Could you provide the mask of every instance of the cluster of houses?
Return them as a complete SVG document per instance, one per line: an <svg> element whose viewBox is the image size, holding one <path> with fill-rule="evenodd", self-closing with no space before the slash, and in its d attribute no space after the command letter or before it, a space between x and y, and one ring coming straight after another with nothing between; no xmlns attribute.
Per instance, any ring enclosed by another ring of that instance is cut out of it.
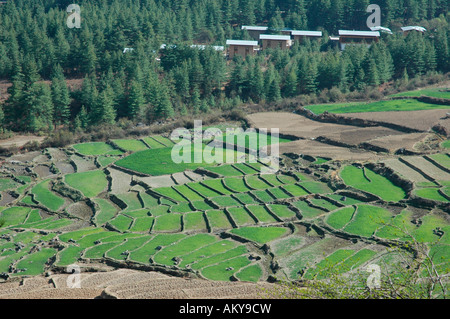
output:
<svg viewBox="0 0 450 319"><path fill-rule="evenodd" d="M253 40L227 40L226 44L228 48L227 54L230 59L237 55L244 56L256 54L258 51L270 48L275 48L288 49L296 41L301 42L307 39L314 39L318 40L322 39L323 35L321 31L288 30L288 29L281 30L280 34L267 34L268 30L268 26L242 26L242 30L246 30ZM388 28L376 27L368 31L338 30L338 36L330 36L329 40L338 42L341 50L345 50L346 46L352 44L364 44L368 46L375 42L378 42L381 36L381 32L392 33ZM416 26L401 27L404 36L412 31L425 32L426 28Z"/></svg>

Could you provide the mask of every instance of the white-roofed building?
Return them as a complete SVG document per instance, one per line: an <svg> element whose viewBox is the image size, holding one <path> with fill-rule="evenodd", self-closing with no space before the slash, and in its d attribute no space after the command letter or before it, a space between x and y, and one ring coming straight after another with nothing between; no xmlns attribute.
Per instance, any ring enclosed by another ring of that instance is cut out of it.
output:
<svg viewBox="0 0 450 319"><path fill-rule="evenodd" d="M406 36L409 32L414 31L415 31L423 33L427 31L424 27L418 26L404 26L406 27L401 27L401 29L404 35Z"/></svg>
<svg viewBox="0 0 450 319"><path fill-rule="evenodd" d="M323 35L321 31L316 31L296 30L292 30L291 33L291 37L293 41L299 41L300 43L306 39L306 38L313 39L320 39Z"/></svg>
<svg viewBox="0 0 450 319"><path fill-rule="evenodd" d="M365 31L343 30L339 30L339 39L341 50L345 50L346 45L353 45L357 44L371 46L372 43L379 41L380 35L380 31Z"/></svg>
<svg viewBox="0 0 450 319"><path fill-rule="evenodd" d="M256 53L258 51L259 45L257 41L237 40L228 40L227 39L226 44L228 47L228 55L231 60L235 55L240 55L244 57L244 58L248 55L252 55Z"/></svg>
<svg viewBox="0 0 450 319"><path fill-rule="evenodd" d="M268 30L268 27L266 26L245 26L245 25L240 28L243 30L247 30L248 33L253 39L258 41L259 40L259 36L264 33Z"/></svg>
<svg viewBox="0 0 450 319"><path fill-rule="evenodd" d="M280 35L260 34L260 39L262 43L262 49L275 48L287 49L288 48L292 45L292 41L290 36L288 35Z"/></svg>

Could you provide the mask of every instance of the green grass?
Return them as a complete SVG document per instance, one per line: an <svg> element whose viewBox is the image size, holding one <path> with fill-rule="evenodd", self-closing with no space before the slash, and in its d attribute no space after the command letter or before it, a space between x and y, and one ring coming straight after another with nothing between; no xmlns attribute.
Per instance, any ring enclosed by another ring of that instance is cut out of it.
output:
<svg viewBox="0 0 450 319"><path fill-rule="evenodd" d="M244 245L240 245L227 251L222 253L218 253L212 256L202 259L198 260L194 263L192 264L191 268L197 270L228 260L242 255L246 253L247 253L247 249Z"/></svg>
<svg viewBox="0 0 450 319"><path fill-rule="evenodd" d="M251 265L240 270L236 275L236 276L240 281L249 282L258 282L262 276L263 273L260 265L258 264L254 264L256 265Z"/></svg>
<svg viewBox="0 0 450 319"><path fill-rule="evenodd" d="M211 202L212 201L221 207L240 206L241 206L241 204L230 196L217 196L219 197L215 197L211 198Z"/></svg>
<svg viewBox="0 0 450 319"><path fill-rule="evenodd" d="M240 193L242 193L250 191L252 189L250 189L246 186L244 181L243 178L225 178L224 180L224 184L229 188L235 192Z"/></svg>
<svg viewBox="0 0 450 319"><path fill-rule="evenodd" d="M247 206L247 208L260 222L265 223L270 223L277 222L277 221L267 210L264 205L251 205Z"/></svg>
<svg viewBox="0 0 450 319"><path fill-rule="evenodd" d="M293 184L287 184L281 187L295 197L305 196L308 195L308 192L307 192L301 187L297 185Z"/></svg>
<svg viewBox="0 0 450 319"><path fill-rule="evenodd" d="M335 200L345 205L352 205L356 204L361 203L361 201L350 197L344 196L337 194L328 194L327 197ZM343 198L344 197L346 198Z"/></svg>
<svg viewBox="0 0 450 319"><path fill-rule="evenodd" d="M440 164L445 167L449 169L450 169L450 156L449 156L446 154L434 154L428 156L433 159Z"/></svg>
<svg viewBox="0 0 450 319"><path fill-rule="evenodd" d="M366 237L370 237L374 234L376 230L380 228L386 224L391 222L392 216L391 212L379 207L368 205L358 205L357 212L353 219L344 229L346 232Z"/></svg>
<svg viewBox="0 0 450 319"><path fill-rule="evenodd" d="M91 171L79 173L69 174L65 176L65 182L70 186L82 192L85 197L91 198L95 197L106 189L108 185L108 180L107 182L106 176L102 170L94 170L96 171Z"/></svg>
<svg viewBox="0 0 450 319"><path fill-rule="evenodd" d="M239 228L230 230L231 233L235 234L260 244L264 244L283 236L289 232L288 228L276 227L243 227Z"/></svg>
<svg viewBox="0 0 450 319"><path fill-rule="evenodd" d="M396 239L405 237L405 232L412 232L417 227L411 223L413 213L407 210L404 210L393 218L390 223L386 225L380 229L376 232L376 236L383 238L392 239Z"/></svg>
<svg viewBox="0 0 450 319"><path fill-rule="evenodd" d="M229 208L228 211L230 214L235 223L239 226L254 224L256 224L254 220L243 207L232 207L234 208Z"/></svg>
<svg viewBox="0 0 450 319"><path fill-rule="evenodd" d="M254 189L261 190L267 189L272 187L272 186L266 183L263 179L259 178L260 177L256 175L252 175L250 176L246 176L245 178L248 185Z"/></svg>
<svg viewBox="0 0 450 319"><path fill-rule="evenodd" d="M256 190L251 192L251 194L252 194L258 198L260 200L265 203L273 202L275 200L267 191L263 190Z"/></svg>
<svg viewBox="0 0 450 319"><path fill-rule="evenodd" d="M430 110L433 109L448 109L450 106L441 105L425 103L410 99L406 99L402 100L390 100L366 103L349 103L327 104L305 106L305 108L310 110L316 114L321 114L327 111L330 113L335 113L339 114L346 113L377 112L398 111Z"/></svg>
<svg viewBox="0 0 450 319"><path fill-rule="evenodd" d="M184 171L187 170L194 170L200 167L208 168L217 164L213 162L209 163L204 160L210 160L209 156L205 155L206 157L197 164L195 160L198 158L194 156L200 152L195 152L193 144L189 149L189 147L180 150L174 149L175 158L181 157L180 160L185 158L185 152L190 151L190 156L187 152L187 158L179 163L175 162L172 157L172 147L161 148L159 149L149 149L134 153L116 162L116 165L139 172L155 176L166 175ZM235 159L237 156L238 152L233 152ZM220 161L225 162L223 158ZM224 153L224 159L225 157L225 151Z"/></svg>
<svg viewBox="0 0 450 319"><path fill-rule="evenodd" d="M355 207L344 207L334 212L327 216L326 221L326 223L335 229L339 230L343 228L351 219L355 211Z"/></svg>
<svg viewBox="0 0 450 319"><path fill-rule="evenodd" d="M222 141L226 143L237 145L237 146L255 150L258 149L264 145L270 145L282 143L291 142L291 139L281 138L282 137L277 138L273 136L255 132L239 132L235 135L234 132L230 134L226 134L221 138L217 138L217 140Z"/></svg>
<svg viewBox="0 0 450 319"><path fill-rule="evenodd" d="M323 259L312 268L308 269L305 278L312 279L315 275L319 279L327 278L326 273L337 264L347 258L354 254L354 250L348 249L340 249Z"/></svg>
<svg viewBox="0 0 450 319"><path fill-rule="evenodd" d="M220 195L222 195L221 194L197 182L198 183L191 183L185 184L188 186L205 197L214 197Z"/></svg>
<svg viewBox="0 0 450 319"><path fill-rule="evenodd" d="M159 247L163 247L168 246L186 237L186 235L182 234L159 234L154 237L148 242L139 248L130 253L129 259L139 262L147 264L149 263L149 258L155 254L158 250L156 249Z"/></svg>
<svg viewBox="0 0 450 319"><path fill-rule="evenodd" d="M154 217L137 217L139 218L135 218L134 222L132 225L130 229L130 231L135 232L148 232L151 228L153 224L154 220Z"/></svg>
<svg viewBox="0 0 450 319"><path fill-rule="evenodd" d="M363 190L376 195L387 201L391 201L396 202L406 197L405 191L401 188L395 185L385 177L379 175L368 169L365 169L366 174L370 181L366 179L363 173L363 170L354 166L346 166L341 172L341 176L345 183L346 184L353 187L358 189Z"/></svg>
<svg viewBox="0 0 450 319"><path fill-rule="evenodd" d="M150 238L149 236L142 236L144 237L131 238L127 239L123 244L117 246L110 250L106 253L106 256L117 260L126 260L127 256L128 255L121 254L128 250L129 252L139 248L151 239Z"/></svg>
<svg viewBox="0 0 450 319"><path fill-rule="evenodd" d="M84 252L84 256L85 258L98 259L103 258L106 252L111 249L120 244L121 243L115 242L108 242L110 243L101 244L91 247Z"/></svg>
<svg viewBox="0 0 450 319"><path fill-rule="evenodd" d="M215 173L228 177L235 176L242 176L243 174L232 166L233 165L222 165L220 166L208 167L208 170Z"/></svg>
<svg viewBox="0 0 450 319"><path fill-rule="evenodd" d="M214 190L223 194L226 195L228 195L234 193L224 187L221 179L212 179L208 180L205 180L201 183L213 189Z"/></svg>
<svg viewBox="0 0 450 319"><path fill-rule="evenodd" d="M301 213L302 216L307 219L312 219L324 214L326 214L325 212L319 209L309 206L307 202L303 201L298 201L293 203L293 205L299 209L300 209Z"/></svg>
<svg viewBox="0 0 450 319"><path fill-rule="evenodd" d="M99 156L97 159L101 166L104 167L108 166L109 164L113 163L118 160L118 157L114 157L110 156L109 157L103 156Z"/></svg>
<svg viewBox="0 0 450 319"><path fill-rule="evenodd" d="M11 179L9 178L0 178L0 191L3 191L12 189L16 188L19 184Z"/></svg>
<svg viewBox="0 0 450 319"><path fill-rule="evenodd" d="M125 231L129 229L133 220L125 215L119 214L118 216L109 222L109 224L110 224L120 231Z"/></svg>
<svg viewBox="0 0 450 319"><path fill-rule="evenodd" d="M237 163L233 165L247 175L257 174L260 171L255 169L254 168L247 165L243 163Z"/></svg>
<svg viewBox="0 0 450 319"><path fill-rule="evenodd" d="M252 197L247 193L239 193L232 195L245 205L251 204L255 203L255 199Z"/></svg>
<svg viewBox="0 0 450 319"><path fill-rule="evenodd" d="M277 199L284 199L291 198L292 196L284 191L282 187L277 187L279 188L271 188L267 190Z"/></svg>
<svg viewBox="0 0 450 319"><path fill-rule="evenodd" d="M173 187L185 197L186 198L190 200L188 201L196 201L203 200L203 197L198 194L189 188L185 185L178 185Z"/></svg>
<svg viewBox="0 0 450 319"><path fill-rule="evenodd" d="M269 204L268 207L271 211L273 213L281 219L284 220L284 219L288 219L296 217L296 216L295 212L291 210L288 206L279 204Z"/></svg>
<svg viewBox="0 0 450 319"><path fill-rule="evenodd" d="M430 214L422 217L422 225L418 228L413 231L412 234L419 242L428 242L428 243L436 241L439 237L433 233L433 230L439 227L443 228L445 233L445 230L449 231L448 222L443 218L434 214ZM448 229L444 229L445 226Z"/></svg>
<svg viewBox="0 0 450 319"><path fill-rule="evenodd" d="M222 241L213 242L212 244L204 246L201 248L193 252L180 256L182 260L178 267L185 268L187 264L192 264L195 262L209 257L215 255L228 251L236 247L237 245L236 243L229 240L220 240Z"/></svg>
<svg viewBox="0 0 450 319"><path fill-rule="evenodd" d="M356 253L343 261L339 266L338 264L338 269L339 273L344 273L352 270L355 269L366 262L372 259L377 253L378 252L368 249L361 249Z"/></svg>
<svg viewBox="0 0 450 319"><path fill-rule="evenodd" d="M114 148L110 145L106 143L102 142L94 142L90 143L86 143L76 144L72 146L77 152L83 155L119 155L123 153L121 151Z"/></svg>
<svg viewBox="0 0 450 319"><path fill-rule="evenodd" d="M114 139L116 140L111 140L119 147L127 151L136 152L146 150L148 150L148 148L142 141L130 139Z"/></svg>
<svg viewBox="0 0 450 319"><path fill-rule="evenodd" d="M186 199L175 190L173 188L169 187L160 187L162 188L157 188L152 190L159 194L160 194L169 198L177 202L187 202L188 200Z"/></svg>
<svg viewBox="0 0 450 319"><path fill-rule="evenodd" d="M442 148L449 149L450 147L450 140L447 140L443 142L442 141L441 146Z"/></svg>
<svg viewBox="0 0 450 319"><path fill-rule="evenodd" d="M155 140L154 138L150 137L146 137L142 139L149 145L151 149L156 149L168 147L168 146L162 144Z"/></svg>
<svg viewBox="0 0 450 319"><path fill-rule="evenodd" d="M140 192L140 196L144 204L144 207L148 208L153 207L157 205L158 205L158 199L155 197L151 195L144 192Z"/></svg>
<svg viewBox="0 0 450 319"><path fill-rule="evenodd" d="M181 214L167 214L165 215L159 216L155 219L155 223L153 227L153 231L160 232L166 232L164 231L171 232L180 231L181 227Z"/></svg>
<svg viewBox="0 0 450 319"><path fill-rule="evenodd" d="M183 219L184 223L184 229L188 231L194 230L198 231L199 230L205 230L207 229L205 220L203 214L203 212L191 212L193 213L188 213L184 215Z"/></svg>
<svg viewBox="0 0 450 319"><path fill-rule="evenodd" d="M224 212L221 210L211 210L206 212L207 217L211 228L216 229L226 229L233 228Z"/></svg>
<svg viewBox="0 0 450 319"><path fill-rule="evenodd" d="M94 199L94 203L95 202L99 205L100 209L101 210L96 213L95 219L98 225L102 225L109 221L114 217L118 210L111 202L105 199Z"/></svg>
<svg viewBox="0 0 450 319"><path fill-rule="evenodd" d="M58 256L57 265L60 266L66 266L70 265L74 263L81 257L81 253L83 249L83 248L77 246L73 246L71 245L58 252Z"/></svg>
<svg viewBox="0 0 450 319"><path fill-rule="evenodd" d="M300 182L299 185L303 187L308 191L313 194L326 194L334 192L324 183L312 181L306 181L304 182Z"/></svg>
<svg viewBox="0 0 450 319"><path fill-rule="evenodd" d="M126 211L132 211L139 210L143 208L141 203L136 192L127 192L129 193L117 194L116 197L123 201L126 205L127 206L125 210Z"/></svg>
<svg viewBox="0 0 450 319"><path fill-rule="evenodd" d="M37 201L51 210L56 211L63 206L65 202L64 199L58 196L54 193L49 190L50 180L45 180L33 187L31 191L35 196L34 197Z"/></svg>
<svg viewBox="0 0 450 319"><path fill-rule="evenodd" d="M184 202L179 204L171 206L170 211L174 213L184 213L193 211L189 204L189 203Z"/></svg>
<svg viewBox="0 0 450 319"><path fill-rule="evenodd" d="M313 198L308 200L315 205L326 209L330 211L332 211L339 208L330 202L324 199L319 199Z"/></svg>
<svg viewBox="0 0 450 319"><path fill-rule="evenodd" d="M397 94L390 95L390 97L415 97L426 96L438 98L450 99L450 92L448 89L444 88L433 88L429 89L423 89L411 91L397 93Z"/></svg>
<svg viewBox="0 0 450 319"><path fill-rule="evenodd" d="M448 200L437 191L440 189L436 188L423 188L419 189L416 189L414 192L417 196L428 199L440 201L444 202L448 202Z"/></svg>
<svg viewBox="0 0 450 319"><path fill-rule="evenodd" d="M167 146L168 147L169 147L175 144L171 139L158 135L152 136L154 139L163 144Z"/></svg>
<svg viewBox="0 0 450 319"><path fill-rule="evenodd" d="M261 178L270 184L274 186L280 186L284 184L283 182L278 179L276 174L263 174L259 177Z"/></svg>
<svg viewBox="0 0 450 319"><path fill-rule="evenodd" d="M17 275L23 276L27 275L31 276L38 275L44 272L45 265L49 259L55 255L57 251L51 248L42 248L41 250L27 256L16 264L16 269L27 269L26 271L18 273Z"/></svg>
<svg viewBox="0 0 450 319"><path fill-rule="evenodd" d="M197 234L183 239L172 245L164 247L164 248L154 255L154 260L156 263L168 265L175 265L175 262L173 260L174 257L178 257L189 253L209 244L215 243L218 239L214 236L207 234Z"/></svg>
<svg viewBox="0 0 450 319"><path fill-rule="evenodd" d="M251 263L248 257L240 256L235 258L227 260L216 265L210 266L205 268L201 271L202 275L208 279L212 280L223 281L229 281L231 276L244 267ZM234 269L232 270L226 270L228 269Z"/></svg>
<svg viewBox="0 0 450 319"><path fill-rule="evenodd" d="M26 207L12 207L5 210L3 210L0 214L0 220L2 220L6 223L2 226L6 227L12 225L18 225L24 223L31 209Z"/></svg>
<svg viewBox="0 0 450 319"><path fill-rule="evenodd" d="M204 201L193 201L192 204L196 210L203 211L210 210L214 208L208 204Z"/></svg>

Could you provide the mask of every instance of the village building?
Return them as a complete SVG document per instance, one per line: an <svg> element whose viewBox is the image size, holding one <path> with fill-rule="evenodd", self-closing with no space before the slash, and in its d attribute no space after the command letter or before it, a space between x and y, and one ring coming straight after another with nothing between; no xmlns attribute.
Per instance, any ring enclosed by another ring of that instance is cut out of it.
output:
<svg viewBox="0 0 450 319"><path fill-rule="evenodd" d="M414 31L422 33L426 32L426 29L422 27L418 26L404 26L406 27L401 27L401 29L403 33L405 36L409 34L412 31Z"/></svg>
<svg viewBox="0 0 450 319"><path fill-rule="evenodd" d="M300 43L301 43L306 39L320 39L322 36L323 35L321 31L312 31L296 30L292 30L291 33L291 38L293 41L297 41Z"/></svg>
<svg viewBox="0 0 450 319"><path fill-rule="evenodd" d="M345 50L346 45L366 45L369 47L374 43L379 41L380 35L380 31L355 31L343 30L339 30L339 41L341 50Z"/></svg>
<svg viewBox="0 0 450 319"><path fill-rule="evenodd" d="M230 59L237 55L243 56L244 58L249 55L253 55L256 54L259 49L259 45L257 41L237 40L228 40L227 39L226 44L228 47L228 55Z"/></svg>
<svg viewBox="0 0 450 319"><path fill-rule="evenodd" d="M259 41L259 39L260 35L266 32L267 32L268 28L267 26L242 26L241 30L247 30L248 33L254 40Z"/></svg>
<svg viewBox="0 0 450 319"><path fill-rule="evenodd" d="M276 35L262 34L261 33L260 38L262 45L262 49L264 50L270 48L276 48L287 49L292 45L292 41L290 36L286 35Z"/></svg>

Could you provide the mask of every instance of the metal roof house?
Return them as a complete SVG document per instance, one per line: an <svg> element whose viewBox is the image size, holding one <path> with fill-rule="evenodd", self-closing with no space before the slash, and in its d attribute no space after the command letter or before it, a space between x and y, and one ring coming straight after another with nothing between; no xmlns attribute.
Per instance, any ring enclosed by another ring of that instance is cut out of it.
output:
<svg viewBox="0 0 450 319"><path fill-rule="evenodd" d="M240 28L243 30L247 30L248 33L253 39L258 41L259 40L259 36L264 33L268 30L268 27L266 26L245 26L245 25Z"/></svg>
<svg viewBox="0 0 450 319"><path fill-rule="evenodd" d="M364 44L370 46L374 42L378 42L380 37L380 31L361 31L339 30L339 41L341 50L345 50L346 45Z"/></svg>
<svg viewBox="0 0 450 319"><path fill-rule="evenodd" d="M287 49L288 48L292 45L292 41L290 36L288 35L278 35L260 34L260 39L262 43L262 49L275 48Z"/></svg>
<svg viewBox="0 0 450 319"><path fill-rule="evenodd" d="M314 31L296 30L292 30L291 33L291 37L293 41L299 41L300 43L306 39L306 38L317 39L321 38L323 35L321 31Z"/></svg>
<svg viewBox="0 0 450 319"><path fill-rule="evenodd" d="M228 40L227 39L226 44L228 47L228 55L231 60L235 55L240 55L244 57L244 60L247 55L251 55L256 54L257 50L258 52L259 46L258 41L236 40Z"/></svg>
<svg viewBox="0 0 450 319"><path fill-rule="evenodd" d="M409 32L414 31L415 31L423 33L427 31L425 28L418 26L407 26L405 27L401 27L401 29L404 35L406 36Z"/></svg>

